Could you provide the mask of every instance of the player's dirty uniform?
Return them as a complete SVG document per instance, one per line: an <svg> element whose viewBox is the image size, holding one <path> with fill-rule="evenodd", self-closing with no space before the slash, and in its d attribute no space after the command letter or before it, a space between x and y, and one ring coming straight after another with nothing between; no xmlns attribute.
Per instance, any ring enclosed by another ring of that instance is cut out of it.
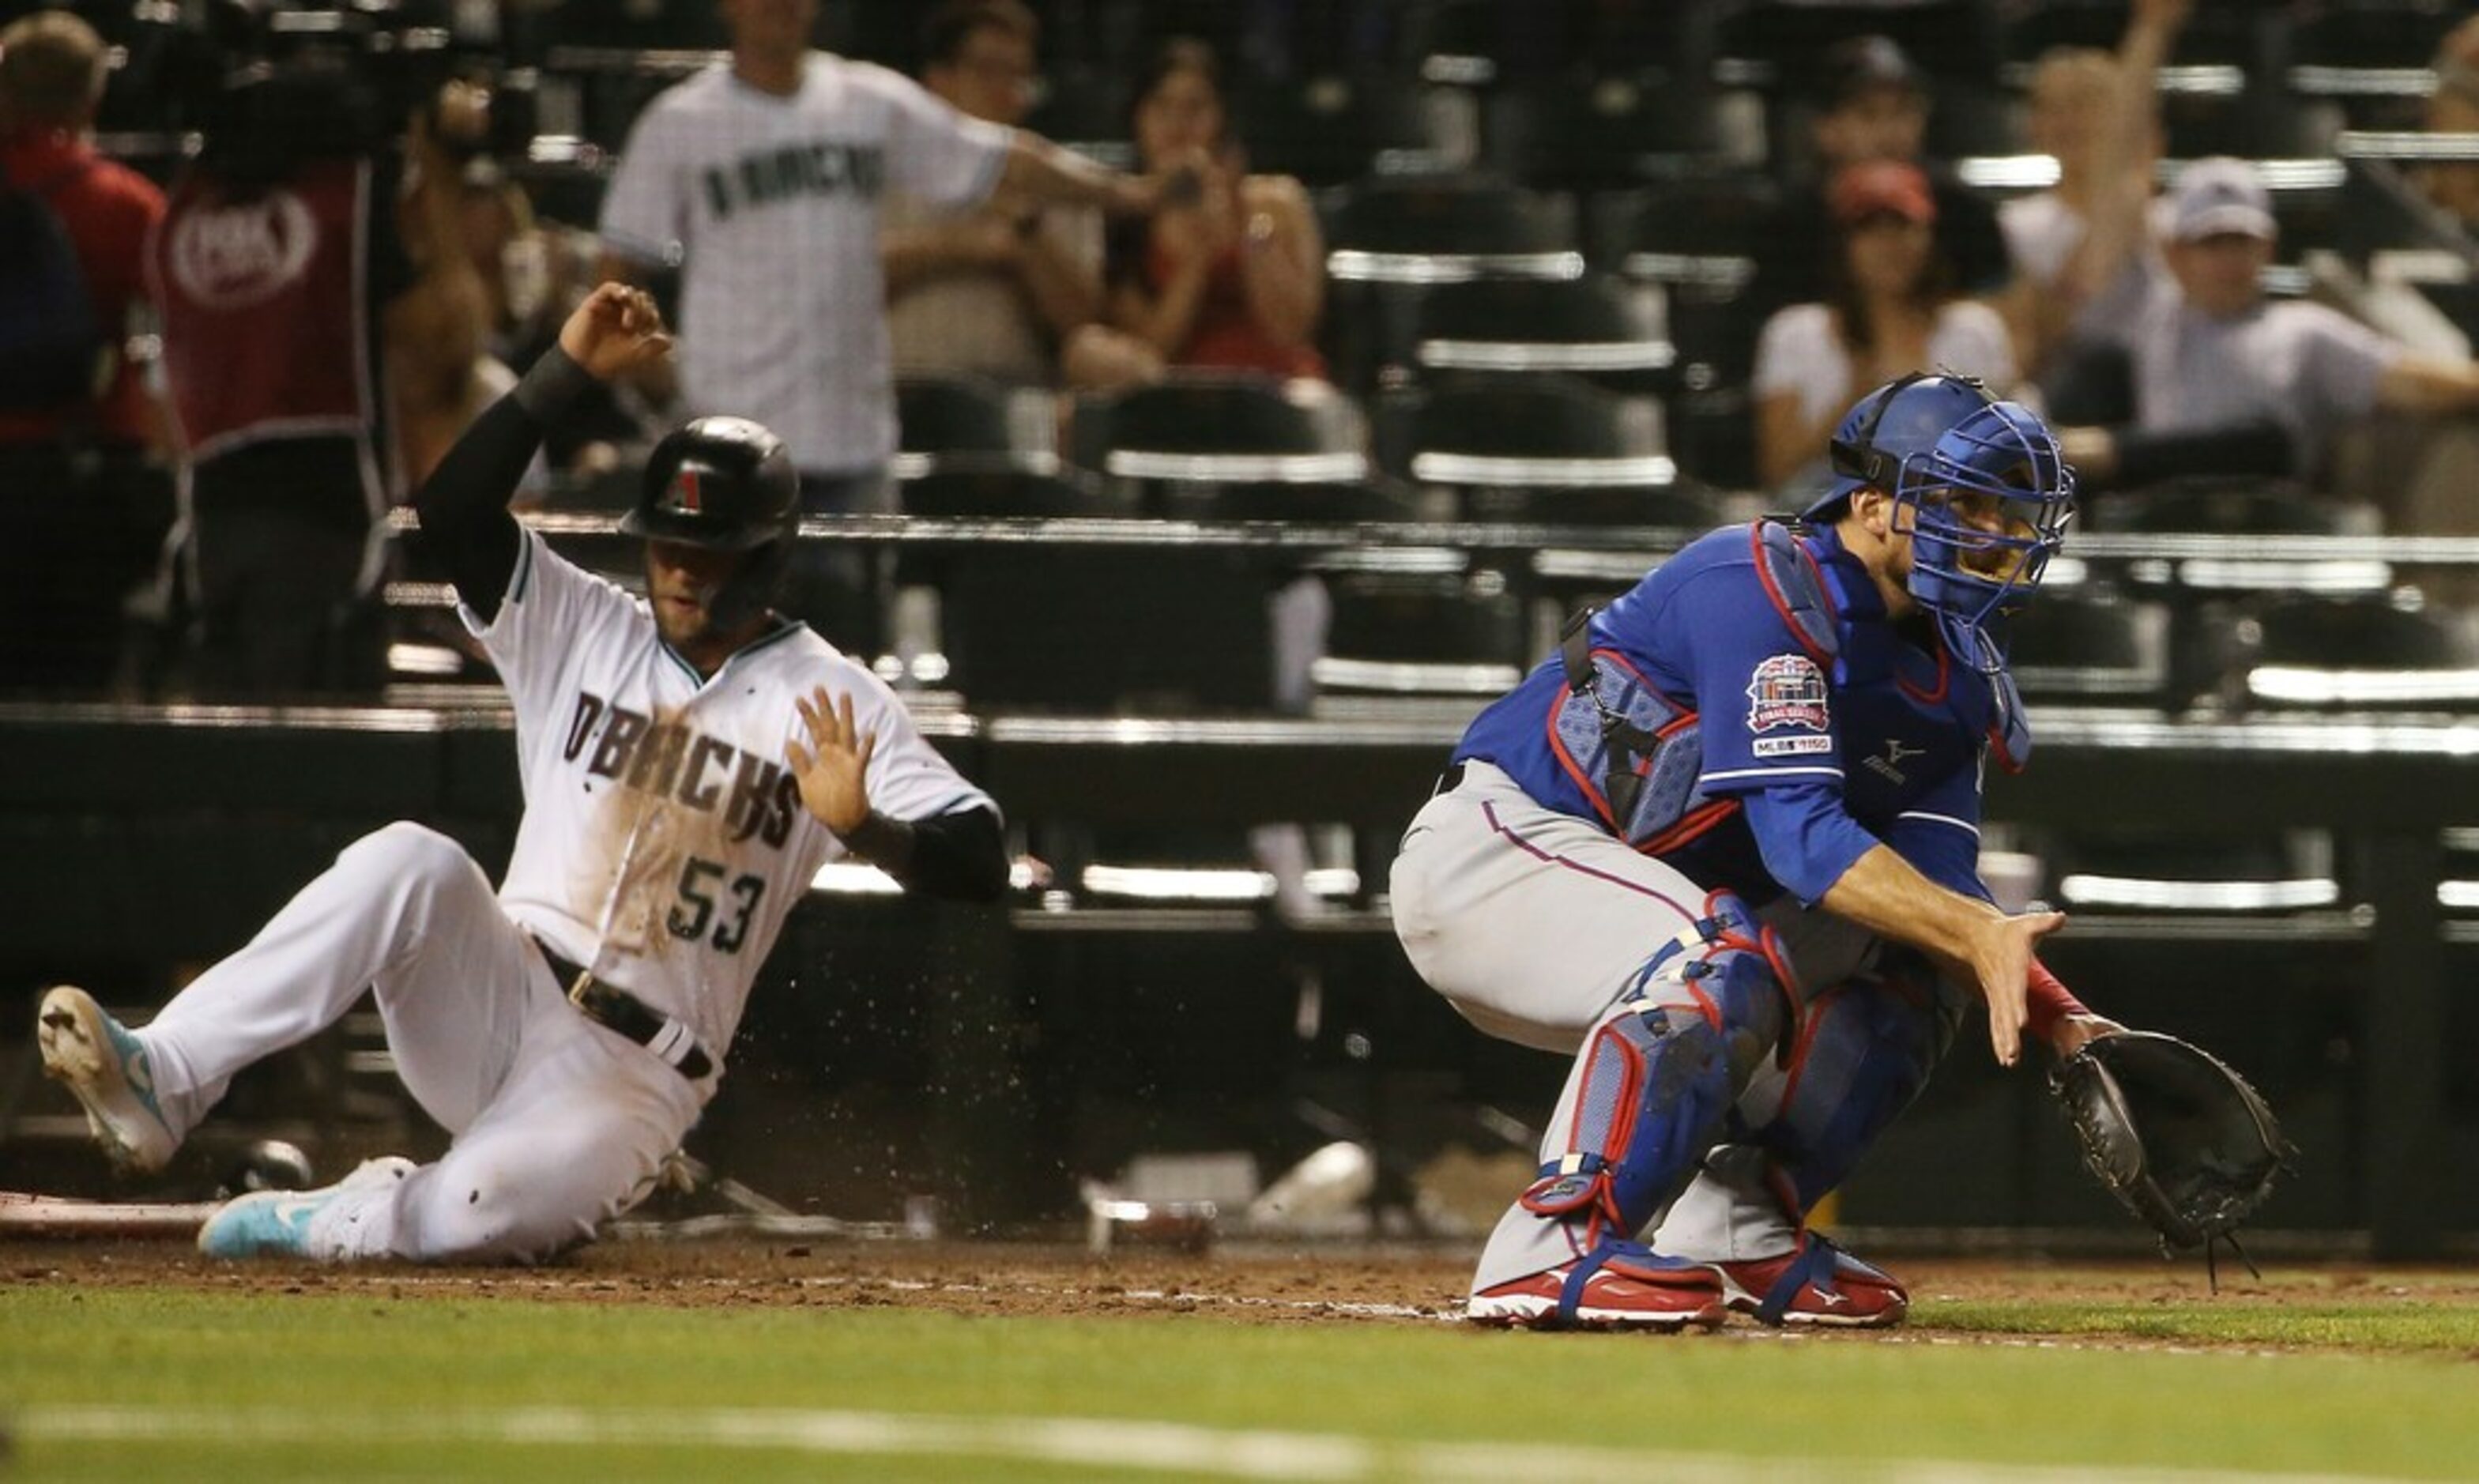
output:
<svg viewBox="0 0 2479 1484"><path fill-rule="evenodd" d="M96 1123L127 1164L159 1165L247 1063L328 1027L371 986L399 1075L425 1111L455 1137L443 1160L419 1168L393 1161L322 1192L280 1249L319 1258L530 1259L579 1241L641 1195L712 1094L753 983L789 910L822 865L849 852L807 809L783 757L803 725L794 702L818 686L852 701L858 731L875 739L864 777L872 808L893 819L924 822L915 885L960 895L1005 877L994 805L924 742L891 691L802 625L779 620L704 677L660 635L647 602L575 566L507 519L504 503L541 435L524 401L530 385L495 405L450 455L421 501L426 532L459 531L446 557L466 601L464 619L497 664L512 699L526 806L505 881L498 893L457 842L414 823L394 824L352 845L243 949L192 983L142 1031L118 1028L76 990L54 991L43 1010L45 1055L93 1107L91 1066L56 1060L108 1050L159 1126L127 1116ZM700 489L693 473L658 493L696 511ZM711 419L739 439L780 448L755 425ZM783 466L780 515L792 516L789 465Z"/></svg>
<svg viewBox="0 0 2479 1484"><path fill-rule="evenodd" d="M1874 845L1884 843L1940 886L1985 900L1976 870L1983 761L2020 767L2031 745L2010 680L1959 660L1928 618L1897 627L1868 572L1830 528L1765 525L1724 527L1693 544L1606 608L1467 729L1439 790L1407 830L1391 878L1395 927L1416 968L1465 1015L1490 1034L1545 1049L1581 1052L1541 1146L1541 1179L1504 1215L1473 1276L1475 1317L1592 1323L1597 1281L1675 1289L1670 1322L1717 1322L1723 1298L1776 1318L1831 1322L1840 1309L1884 1323L1902 1316L1898 1286L1803 1231L1803 1218L1914 1095L1951 1039L1970 991L1943 983L1917 951L1884 941L1814 905ZM1560 1280L1493 1302L1490 1291L1556 1271Z"/></svg>

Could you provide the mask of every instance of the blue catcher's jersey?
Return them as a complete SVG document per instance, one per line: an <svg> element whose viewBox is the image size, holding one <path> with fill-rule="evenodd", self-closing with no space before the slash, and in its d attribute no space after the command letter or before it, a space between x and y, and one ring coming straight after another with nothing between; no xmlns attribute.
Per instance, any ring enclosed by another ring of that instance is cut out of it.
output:
<svg viewBox="0 0 2479 1484"><path fill-rule="evenodd" d="M1802 829L1772 843L1801 857L1787 883L1768 867L1745 814L1747 798L1765 790L1836 797L1852 822L1942 884L1982 898L1977 864L1983 747L2013 768L2028 755L2028 739L2010 691L1894 628L1865 570L1828 528L1798 533L1763 525L1726 526L1699 539L1592 618L1588 630L1602 704L1659 740L1633 767L1646 780L1631 817L1619 821L1607 797L1597 708L1572 690L1562 659L1554 655L1470 724L1453 757L1492 762L1547 807L1592 820L1708 886L1726 887L1761 904L1802 883L1811 901L1856 857L1827 830Z"/></svg>

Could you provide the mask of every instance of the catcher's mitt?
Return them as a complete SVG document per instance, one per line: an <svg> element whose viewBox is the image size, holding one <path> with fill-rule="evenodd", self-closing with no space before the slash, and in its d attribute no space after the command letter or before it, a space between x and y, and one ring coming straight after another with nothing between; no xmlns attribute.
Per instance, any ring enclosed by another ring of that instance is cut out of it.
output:
<svg viewBox="0 0 2479 1484"><path fill-rule="evenodd" d="M2096 1036L2051 1073L2051 1087L2062 1104L2086 1164L2136 1217L2159 1233L2165 1248L2205 1245L2209 1261L2213 1240L2228 1237L2263 1201L2294 1153L2267 1104L2247 1082L2215 1057L2175 1036L2141 1031Z"/></svg>

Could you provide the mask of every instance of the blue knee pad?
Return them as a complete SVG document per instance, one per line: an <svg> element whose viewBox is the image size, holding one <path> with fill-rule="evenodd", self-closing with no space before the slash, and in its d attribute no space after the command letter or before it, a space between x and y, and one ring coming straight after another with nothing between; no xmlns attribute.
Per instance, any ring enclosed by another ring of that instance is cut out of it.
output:
<svg viewBox="0 0 2479 1484"><path fill-rule="evenodd" d="M1780 1112L1757 1137L1787 1182L1797 1218L1847 1179L1862 1155L1918 1094L1953 1039L1962 1006L1925 962L1897 959L1818 995L1802 1026Z"/></svg>
<svg viewBox="0 0 2479 1484"><path fill-rule="evenodd" d="M1750 930L1752 923L1735 898L1717 892L1694 936L1683 934L1647 962L1623 1011L1604 1021L1587 1044L1569 1153L1545 1164L1520 1203L1537 1215L1588 1219L1599 1241L1632 1239L1684 1186L1723 1131L1730 1110L1763 1054L1780 1043L1789 1010L1776 952Z"/></svg>

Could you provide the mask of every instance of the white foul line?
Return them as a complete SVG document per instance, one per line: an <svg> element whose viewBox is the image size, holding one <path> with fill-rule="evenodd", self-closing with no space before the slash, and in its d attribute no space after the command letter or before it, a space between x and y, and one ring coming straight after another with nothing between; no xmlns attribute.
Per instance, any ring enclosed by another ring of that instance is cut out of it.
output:
<svg viewBox="0 0 2479 1484"><path fill-rule="evenodd" d="M840 1455L939 1455L1162 1472L1192 1477L1328 1481L1393 1479L1495 1481L1546 1477L1636 1478L1700 1484L1826 1478L1907 1484L2381 1484L2375 1476L1892 1459L1756 1458L1584 1446L1501 1443L1395 1443L1339 1434L1214 1428L1183 1423L1112 1419L973 1417L847 1411L729 1409L610 1412L557 1407L370 1413L64 1405L26 1407L4 1416L16 1444L149 1441L238 1445L398 1442L770 1450Z"/></svg>

